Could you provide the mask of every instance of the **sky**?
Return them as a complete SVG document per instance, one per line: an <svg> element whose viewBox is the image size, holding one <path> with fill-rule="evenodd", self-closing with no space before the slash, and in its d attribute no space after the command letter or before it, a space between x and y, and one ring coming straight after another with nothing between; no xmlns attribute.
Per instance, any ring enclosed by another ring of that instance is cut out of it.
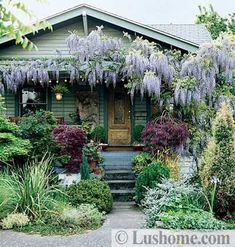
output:
<svg viewBox="0 0 235 247"><path fill-rule="evenodd" d="M132 20L146 24L160 24L173 23L178 24L187 23L194 23L196 14L198 13L198 5L202 5L207 6L211 3L216 11L221 15L224 16L228 15L230 13L235 12L235 0L163 0L82 0L43 0L43 3L38 2L35 0L22 0L34 13L39 19L44 18L82 3L86 3L113 13Z"/></svg>

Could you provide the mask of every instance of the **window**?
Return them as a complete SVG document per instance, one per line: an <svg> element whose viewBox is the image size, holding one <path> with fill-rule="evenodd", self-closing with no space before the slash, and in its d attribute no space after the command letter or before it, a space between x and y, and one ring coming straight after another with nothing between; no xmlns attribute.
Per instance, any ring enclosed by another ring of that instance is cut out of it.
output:
<svg viewBox="0 0 235 247"><path fill-rule="evenodd" d="M47 93L47 89L40 86L25 86L21 89L20 94L20 106L19 113L20 111L20 116L22 116L28 113L34 112L41 109L46 110L47 110L47 99L46 95Z"/></svg>

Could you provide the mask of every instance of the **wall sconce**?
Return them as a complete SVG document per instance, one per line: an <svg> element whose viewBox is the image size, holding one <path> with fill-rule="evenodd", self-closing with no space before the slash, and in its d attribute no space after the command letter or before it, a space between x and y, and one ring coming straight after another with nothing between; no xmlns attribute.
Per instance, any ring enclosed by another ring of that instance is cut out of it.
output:
<svg viewBox="0 0 235 247"><path fill-rule="evenodd" d="M61 101L63 97L63 94L58 92L56 92L55 95L57 101Z"/></svg>

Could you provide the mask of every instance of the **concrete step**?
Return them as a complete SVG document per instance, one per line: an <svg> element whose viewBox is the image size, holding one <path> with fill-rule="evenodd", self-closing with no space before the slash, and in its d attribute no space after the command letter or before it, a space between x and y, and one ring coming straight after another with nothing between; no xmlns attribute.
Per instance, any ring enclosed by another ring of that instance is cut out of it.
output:
<svg viewBox="0 0 235 247"><path fill-rule="evenodd" d="M114 202L113 204L113 208L130 208L137 205L136 204L134 201L129 201L127 202Z"/></svg>
<svg viewBox="0 0 235 247"><path fill-rule="evenodd" d="M108 183L111 190L116 189L133 189L135 184L135 180L131 179L133 180L107 180Z"/></svg>
<svg viewBox="0 0 235 247"><path fill-rule="evenodd" d="M115 165L111 164L113 165L105 165L103 166L106 171L113 170L130 170L132 169L132 165L122 164L123 165L118 164L120 165Z"/></svg>
<svg viewBox="0 0 235 247"><path fill-rule="evenodd" d="M135 200L133 199L134 195L134 190L132 189L119 189L115 190L111 190L112 195L113 197L113 201L116 202L129 202Z"/></svg>
<svg viewBox="0 0 235 247"><path fill-rule="evenodd" d="M109 181L110 180L134 180L135 178L135 176L132 170L128 169L117 169L115 170L106 170L105 175L105 179Z"/></svg>

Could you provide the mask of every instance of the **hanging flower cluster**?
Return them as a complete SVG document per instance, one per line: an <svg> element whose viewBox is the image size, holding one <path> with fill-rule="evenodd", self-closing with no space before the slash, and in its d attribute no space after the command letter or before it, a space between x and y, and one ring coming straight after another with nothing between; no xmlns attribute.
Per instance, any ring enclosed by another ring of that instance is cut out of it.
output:
<svg viewBox="0 0 235 247"><path fill-rule="evenodd" d="M196 78L194 77L186 76L181 79L178 79L176 83L176 86L174 92L174 96L175 104L178 105L178 104L182 106L189 105L190 105L191 101L194 100L198 102L200 99L200 92L198 88L198 82Z"/></svg>
<svg viewBox="0 0 235 247"><path fill-rule="evenodd" d="M79 37L74 31L67 39L67 43L71 54L79 61L80 65L80 69L85 72L85 77L92 88L98 83L105 81L108 86L111 82L115 87L120 68L120 64L122 59L122 54L121 50L123 47L122 40L117 38L109 37L105 36L102 30L103 26L96 28L98 29L93 31L86 37Z"/></svg>
<svg viewBox="0 0 235 247"><path fill-rule="evenodd" d="M105 36L102 30L103 26L100 27L97 27L97 30L93 30L88 36L84 37L79 37L74 31L67 39L67 44L69 48L71 54L77 56L81 64L90 62L91 61L95 61L93 60L97 57L109 57L111 53L116 61L118 59L117 55L117 51L119 51L122 47L122 40L117 38L109 37Z"/></svg>
<svg viewBox="0 0 235 247"><path fill-rule="evenodd" d="M217 78L220 74L224 75L227 84L231 84L233 80L235 67L235 43L228 39L228 37L224 36L213 42L202 46L196 55L188 57L182 64L180 70L181 83L179 79L177 86L176 84L174 95L176 104L180 103L181 105L190 104L192 99L193 100L199 101L207 96L211 96L215 89L216 88ZM189 87L182 87L181 82L186 80L189 78L193 78L193 88L190 84ZM197 83L194 81L197 80Z"/></svg>
<svg viewBox="0 0 235 247"><path fill-rule="evenodd" d="M12 61L8 64L0 65L0 71L6 88L11 91L16 92L19 86L22 86L26 82L32 82L36 84L39 83L42 85L49 85L52 80L59 80L60 71L69 71L73 72L74 68L69 61L59 59L58 57L54 59L42 60L32 60L16 61ZM4 94L4 86L0 85L0 94Z"/></svg>
<svg viewBox="0 0 235 247"><path fill-rule="evenodd" d="M151 98L152 95L159 97L157 98L160 98L160 94L161 80L157 77L153 71L146 71L144 76L143 81L141 84L140 91L142 97L144 96L144 92L148 92L148 94Z"/></svg>
<svg viewBox="0 0 235 247"><path fill-rule="evenodd" d="M144 40L141 38L137 38L133 41L127 54L126 54L124 67L123 69L124 75L130 83L130 87L131 97L133 98L135 92L140 90L142 98L145 92L150 96L155 96L159 99L161 88L162 82L164 82L169 86L171 85L173 80L174 74L174 70L170 63L169 64L168 57L162 52L160 52L155 43Z"/></svg>

